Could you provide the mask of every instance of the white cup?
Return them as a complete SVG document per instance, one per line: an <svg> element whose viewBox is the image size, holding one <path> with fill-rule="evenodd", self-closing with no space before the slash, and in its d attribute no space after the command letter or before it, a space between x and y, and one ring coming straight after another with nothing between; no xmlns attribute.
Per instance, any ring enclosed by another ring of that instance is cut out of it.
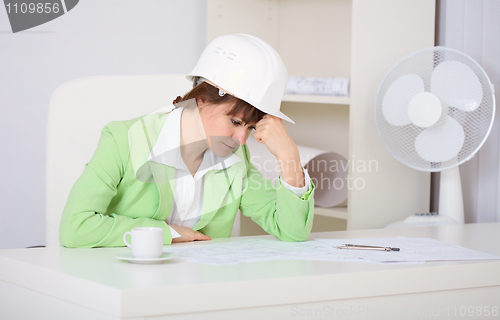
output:
<svg viewBox="0 0 500 320"><path fill-rule="evenodd" d="M163 251L163 229L155 227L136 227L138 228L133 228L131 232L126 232L123 237L123 240L126 245L132 249L132 253L135 258L159 258ZM127 235L131 235L131 240L132 244L128 243L127 239Z"/></svg>

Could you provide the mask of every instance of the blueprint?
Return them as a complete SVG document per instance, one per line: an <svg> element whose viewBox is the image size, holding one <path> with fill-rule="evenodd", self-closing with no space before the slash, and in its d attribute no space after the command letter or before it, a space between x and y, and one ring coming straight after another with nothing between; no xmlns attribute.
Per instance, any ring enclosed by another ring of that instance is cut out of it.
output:
<svg viewBox="0 0 500 320"><path fill-rule="evenodd" d="M255 262L286 259L291 260L342 261L354 262L420 264L426 261L488 260L495 259L500 259L500 257L455 245L429 238L415 238L394 237L390 238L352 239L319 239L303 242L286 242L277 240L253 239L216 243L212 243L175 247L165 247L163 251L176 253L178 259L193 262L220 266ZM397 247L401 251L381 251L340 249L336 247L347 243L363 245Z"/></svg>

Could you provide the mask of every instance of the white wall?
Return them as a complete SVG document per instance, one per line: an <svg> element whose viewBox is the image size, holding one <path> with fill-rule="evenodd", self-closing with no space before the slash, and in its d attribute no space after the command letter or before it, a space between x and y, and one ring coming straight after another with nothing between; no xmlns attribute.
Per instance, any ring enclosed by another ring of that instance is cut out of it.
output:
<svg viewBox="0 0 500 320"><path fill-rule="evenodd" d="M206 0L179 1L175 0L87 0L79 2L76 7L61 17L42 25L13 35L5 9L0 8L0 212L0 249L22 247L45 244L45 154L47 113L51 94L62 83L76 78L93 75L186 73L191 70L205 46L206 20Z"/></svg>
<svg viewBox="0 0 500 320"><path fill-rule="evenodd" d="M483 68L496 88L495 96L497 107L495 122L488 138L483 146L474 158L460 166L464 201L465 219L466 223L477 222L487 222L500 221L500 122L500 114L498 110L500 97L500 0L439 0L439 22L438 45L449 47L462 51L478 62Z"/></svg>

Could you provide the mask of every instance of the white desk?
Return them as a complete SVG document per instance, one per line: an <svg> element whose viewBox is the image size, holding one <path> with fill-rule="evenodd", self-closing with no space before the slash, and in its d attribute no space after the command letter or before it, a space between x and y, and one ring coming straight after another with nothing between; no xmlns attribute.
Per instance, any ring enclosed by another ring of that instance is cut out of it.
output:
<svg viewBox="0 0 500 320"><path fill-rule="evenodd" d="M343 262L307 261L273 261L218 267L173 260L157 265L137 265L116 259L114 255L129 248L78 249L56 248L0 250L0 319L173 319L415 319L439 318L448 319L491 319L500 318L500 261L452 262L429 262L422 265L399 265ZM320 233L312 234L310 238L349 238L406 236L411 237L429 237L500 256L500 223L489 223L403 229L382 229ZM249 237L211 240L212 242L238 241ZM181 245L204 245L199 242ZM273 238L268 235L257 238Z"/></svg>

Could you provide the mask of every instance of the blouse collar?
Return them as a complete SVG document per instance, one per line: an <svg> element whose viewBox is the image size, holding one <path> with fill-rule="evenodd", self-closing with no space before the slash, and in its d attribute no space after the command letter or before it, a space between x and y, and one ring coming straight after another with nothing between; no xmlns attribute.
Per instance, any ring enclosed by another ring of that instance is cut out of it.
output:
<svg viewBox="0 0 500 320"><path fill-rule="evenodd" d="M184 170L190 173L182 158L180 150L180 140L181 116L184 109L185 108L179 107L170 112L161 130L157 140L149 156L148 160L170 166L180 170ZM200 177L210 170L222 170L228 168L234 164L241 161L240 157L233 153L230 153L227 157L223 158L217 156L208 147L204 153L203 160L195 176L195 179Z"/></svg>

